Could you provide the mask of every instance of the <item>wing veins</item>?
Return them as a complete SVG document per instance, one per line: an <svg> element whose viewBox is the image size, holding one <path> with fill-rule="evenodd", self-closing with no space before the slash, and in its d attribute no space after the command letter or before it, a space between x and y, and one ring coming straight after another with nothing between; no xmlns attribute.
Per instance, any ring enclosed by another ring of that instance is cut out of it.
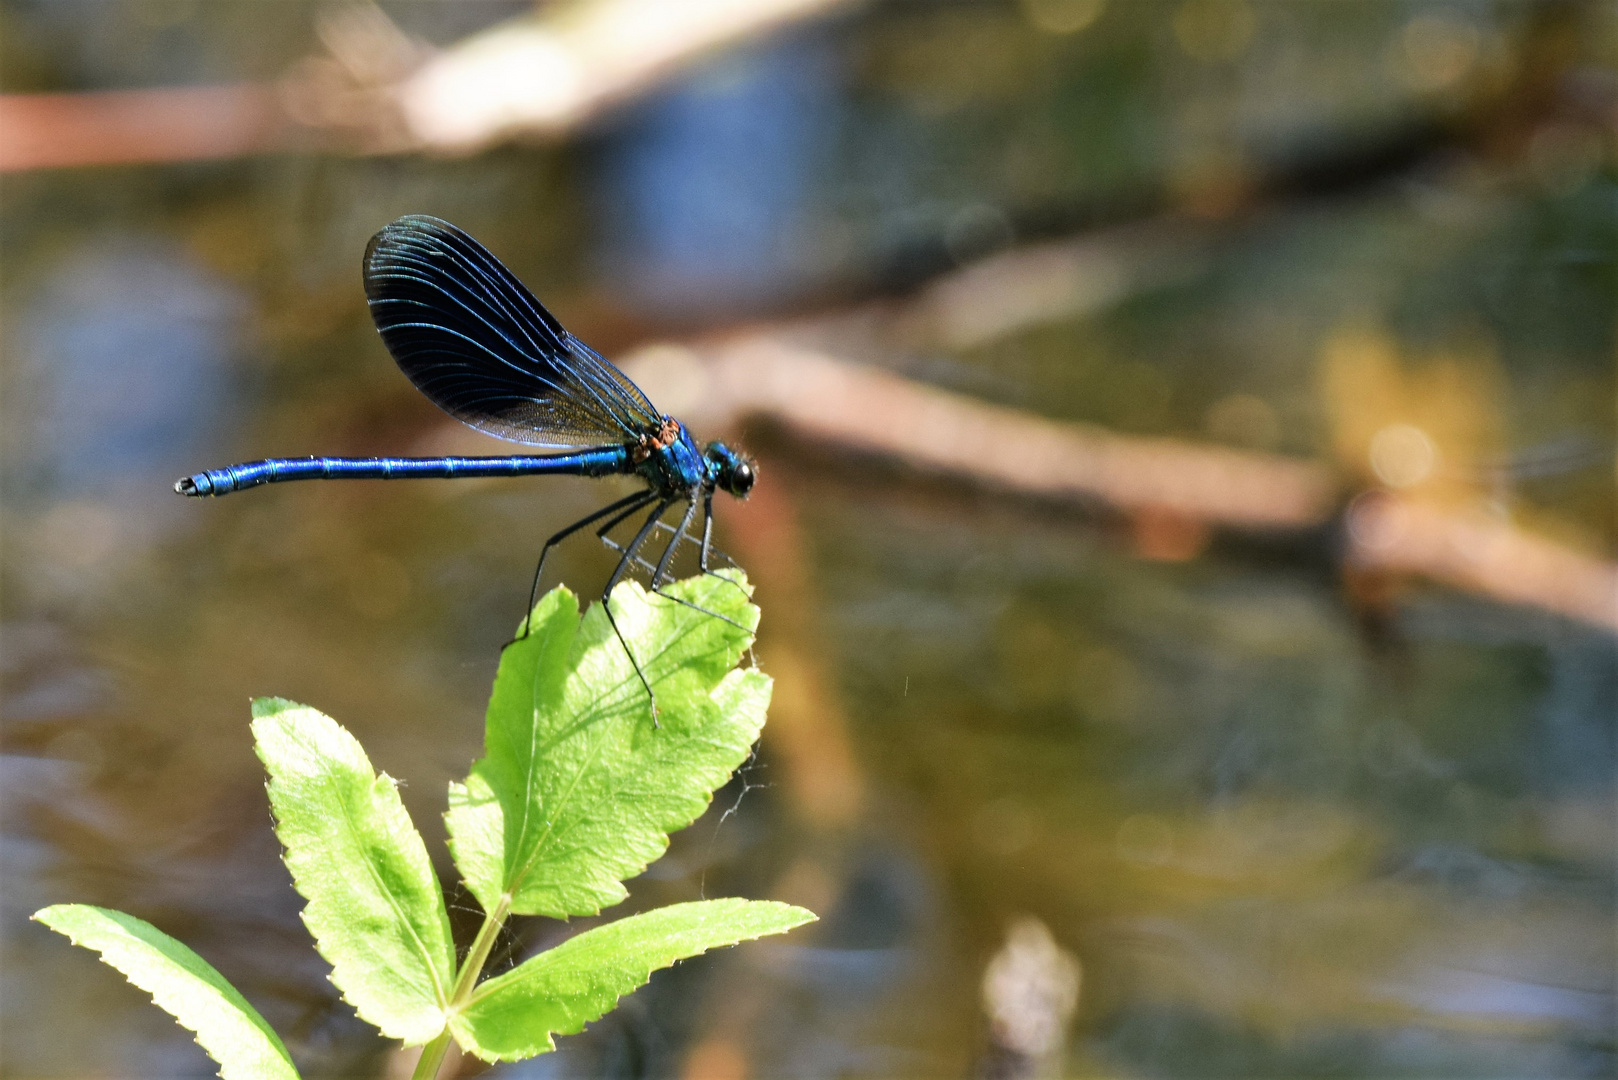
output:
<svg viewBox="0 0 1618 1080"><path fill-rule="evenodd" d="M432 400L470 425L514 441L545 444L531 436L551 433L592 442L623 438L650 429L661 417L634 383L559 325L509 269L473 239L449 224L426 218L404 218L380 232L367 251L367 288L380 331L408 376ZM409 308L437 318L410 319Z"/></svg>

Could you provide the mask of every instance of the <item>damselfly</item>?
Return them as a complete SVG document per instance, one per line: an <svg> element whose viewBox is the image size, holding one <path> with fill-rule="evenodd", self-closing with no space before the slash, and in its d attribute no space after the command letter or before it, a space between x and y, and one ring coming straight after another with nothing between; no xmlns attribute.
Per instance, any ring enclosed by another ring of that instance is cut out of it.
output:
<svg viewBox="0 0 1618 1080"><path fill-rule="evenodd" d="M369 458L317 457L252 461L179 479L174 490L189 496L215 496L268 483L310 479L498 477L532 475L638 475L647 485L553 534L542 549L529 598L532 610L547 555L563 539L598 521L597 537L622 553L602 595L603 609L656 709L656 695L612 615L609 599L615 586L637 566L649 571L652 591L685 604L661 591L679 545L689 538L699 506L703 515L698 566L711 574L712 499L716 488L745 499L756 478L755 462L718 441L700 447L682 423L658 410L624 373L563 328L520 281L482 245L455 226L430 216L410 215L388 224L369 242L362 266L371 315L387 348L413 385L447 413L476 429L516 443L568 452L500 457ZM651 507L627 546L608 538L615 526ZM655 566L639 552L659 527L672 535ZM664 514L684 503L677 527L663 522Z"/></svg>

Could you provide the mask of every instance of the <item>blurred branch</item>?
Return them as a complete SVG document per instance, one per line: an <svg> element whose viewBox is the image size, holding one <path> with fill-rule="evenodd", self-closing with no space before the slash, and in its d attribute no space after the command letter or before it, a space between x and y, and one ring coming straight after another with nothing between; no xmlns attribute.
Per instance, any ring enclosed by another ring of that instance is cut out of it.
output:
<svg viewBox="0 0 1618 1080"><path fill-rule="evenodd" d="M1205 526L1245 531L1315 532L1343 517L1346 563L1353 568L1417 575L1505 603L1523 604L1618 632L1618 567L1466 506L1446 507L1379 491L1367 492L1344 509L1344 479L1323 464L1161 437L1123 435L1090 425L1060 422L979 401L832 355L802 342L802 329L762 329L718 341L644 347L624 360L625 370L669 411L706 430L732 428L748 417L764 417L807 439L893 459L916 469L1026 496L1106 507L1134 520L1143 553L1153 554L1148 538L1166 521L1190 529L1191 545L1159 552L1173 556L1195 553Z"/></svg>
<svg viewBox="0 0 1618 1080"><path fill-rule="evenodd" d="M896 321L901 334L920 344L954 350L974 348L1038 325L1073 320L1104 310L1140 293L1181 283L1199 276L1206 269L1214 226L1168 214L1150 222L1090 232L1081 237L1024 246L987 257L936 278L911 298Z"/></svg>
<svg viewBox="0 0 1618 1080"><path fill-rule="evenodd" d="M259 84L228 85L68 94L0 94L0 172L80 166L229 158L257 152L282 140L292 126L271 86Z"/></svg>
<svg viewBox="0 0 1618 1080"><path fill-rule="evenodd" d="M701 427L726 428L745 416L765 416L807 438L897 459L922 470L959 477L1026 496L1100 503L1126 511L1161 511L1209 523L1253 529L1306 528L1326 520L1337 498L1330 471L1316 464L1172 439L1121 435L1092 425L1052 421L918 383L888 372L847 362L766 331L695 349L659 345L627 358L624 369L663 407Z"/></svg>
<svg viewBox="0 0 1618 1080"><path fill-rule="evenodd" d="M410 134L423 149L466 154L518 133L558 134L716 49L825 11L845 0L594 0L557 6L553 15L515 21L466 39L428 62L399 88L398 99Z"/></svg>
<svg viewBox="0 0 1618 1080"><path fill-rule="evenodd" d="M790 484L756 488L751 498L726 517L727 541L750 574L772 614L758 646L775 682L768 747L780 770L775 776L795 817L818 835L836 837L856 827L868 803L866 784L833 677L819 647L826 639L822 631L812 567Z"/></svg>
<svg viewBox="0 0 1618 1080"><path fill-rule="evenodd" d="M1521 530L1508 521L1473 510L1446 508L1380 491L1360 495L1347 510L1348 559L1354 567L1416 574L1499 601L1527 605L1618 632L1618 566Z"/></svg>
<svg viewBox="0 0 1618 1080"><path fill-rule="evenodd" d="M315 31L322 47L274 82L136 91L0 95L0 172L99 164L200 160L313 148L352 153L470 153L512 137L557 138L718 50L853 3L845 0L566 0L468 37L442 51L407 35L371 0L355 0L318 16ZM1537 14L1512 73L1501 86L1474 86L1465 107L1413 118L1363 140L1339 139L1335 149L1310 144L1302 156L1261 161L1240 178L1218 180L1209 191L1170 191L1149 183L1094 204L1061 203L1012 211L1011 223L1020 238L1046 238L1159 215L1167 205L1181 205L1206 218L1226 217L1269 200L1336 194L1405 173L1458 146L1512 154L1545 117L1576 112L1580 120L1610 130L1615 112L1610 90L1600 79L1567 77L1568 50L1551 47L1568 33L1568 10L1545 4ZM832 290L843 296L906 293L954 264L940 237L927 235L896 251L883 264Z"/></svg>
<svg viewBox="0 0 1618 1080"><path fill-rule="evenodd" d="M159 90L0 95L0 173L88 165L216 159L318 146L359 153L469 153L521 132L554 138L723 47L829 10L846 0L577 0L479 32L442 51L408 37L373 3L358 3L335 9L316 21L322 52L299 63L276 83L189 87Z"/></svg>

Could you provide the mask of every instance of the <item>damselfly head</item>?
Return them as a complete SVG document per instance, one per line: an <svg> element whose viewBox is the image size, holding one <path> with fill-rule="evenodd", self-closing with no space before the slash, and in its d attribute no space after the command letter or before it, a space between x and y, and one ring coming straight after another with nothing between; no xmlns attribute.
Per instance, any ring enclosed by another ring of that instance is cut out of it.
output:
<svg viewBox="0 0 1618 1080"><path fill-rule="evenodd" d="M732 450L720 441L708 445L705 455L710 464L715 485L739 498L746 498L755 482L757 471L756 464L752 458Z"/></svg>

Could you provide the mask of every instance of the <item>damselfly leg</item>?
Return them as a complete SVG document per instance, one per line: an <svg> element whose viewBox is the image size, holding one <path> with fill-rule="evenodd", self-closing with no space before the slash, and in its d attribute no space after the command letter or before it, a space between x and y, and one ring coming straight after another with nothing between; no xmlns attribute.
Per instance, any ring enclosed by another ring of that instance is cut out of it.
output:
<svg viewBox="0 0 1618 1080"><path fill-rule="evenodd" d="M705 494L703 512L704 516L703 529L699 551L699 569L704 575L717 577L735 586L746 598L750 599L750 594L732 579L718 574L709 567L710 554L717 554L731 567L739 567L735 560L726 553L712 546L711 540L713 523L712 502L712 491Z"/></svg>
<svg viewBox="0 0 1618 1080"><path fill-rule="evenodd" d="M750 599L750 594L735 580L717 572L709 566L711 556L717 556L729 567L740 568L738 563L727 553L713 546L711 542L713 517L712 512L712 497L711 493L704 498L703 510L704 520L701 538L690 535L688 522L685 527L685 533L670 542L676 546L681 542L688 542L699 547L699 572L706 576L714 577L736 588L745 598ZM673 534L677 532L676 528L660 521L657 526L659 530ZM645 560L637 559L637 565L651 573L655 568ZM622 551L621 547L609 541L603 541L615 550Z"/></svg>
<svg viewBox="0 0 1618 1080"><path fill-rule="evenodd" d="M641 491L616 501L575 522L550 537L543 547L533 577L528 605L525 613L522 632L514 641L526 638L533 609L537 602L539 586L545 563L552 548L577 531L619 510L624 511L604 527L603 531L614 526L625 517L647 504L656 497L653 493Z"/></svg>
<svg viewBox="0 0 1618 1080"><path fill-rule="evenodd" d="M651 685L617 623L610 605L611 594L636 559L638 550L653 530L658 521L675 500L663 499L658 502L625 551L623 557L609 580L602 595L603 608L611 625L649 696L654 727L660 727L655 694Z"/></svg>
<svg viewBox="0 0 1618 1080"><path fill-rule="evenodd" d="M745 632L752 633L749 628L731 618L664 591L664 578L681 542L686 541L697 543L696 538L689 535L689 526L695 512L695 503L691 501L679 527L671 526L660 520L654 522L654 529L670 532L673 536L656 566L637 553L633 559L633 566L646 571L651 577L650 591L660 597L703 614L720 620ZM616 522L622 520L621 516L598 532L598 536L606 546L622 554L621 565L630 558L626 548L604 535ZM732 579L705 568L703 572L737 588L746 599L750 596L745 589ZM721 552L728 562L735 563Z"/></svg>
<svg viewBox="0 0 1618 1080"><path fill-rule="evenodd" d="M686 509L671 539L653 572L650 583L652 591L658 592L673 558L680 543L684 538L697 510L697 502L688 500Z"/></svg>
<svg viewBox="0 0 1618 1080"><path fill-rule="evenodd" d="M690 539L688 531L697 509L696 501L691 501L663 554L652 574L651 590L654 594L708 616L719 619L746 632L751 632L748 628L735 620L663 591L663 585L669 566L682 540ZM735 586L746 596L746 592L736 582L717 574L712 575Z"/></svg>
<svg viewBox="0 0 1618 1080"><path fill-rule="evenodd" d="M537 599L544 568L552 549L576 532L607 519L595 529L598 540L621 556L601 598L607 617L651 700L654 725L658 726L655 692L619 627L609 604L612 591L629 572L639 568L649 573L651 593L748 632L749 628L729 617L664 591L672 564L682 543L690 542L699 546L699 568L704 575L716 577L747 593L737 582L709 568L709 559L714 553L733 566L735 561L711 545L712 523L711 497L703 499L703 529L700 541L690 533L698 507L694 500L689 501L678 526L672 526L660 519L679 500L658 498L654 492L637 492L603 507L552 535L544 544L532 579L528 610L529 618ZM611 539L610 532L652 502L658 503L627 546ZM660 530L672 536L655 565L640 553L650 536ZM525 617L522 633L512 641L522 640L530 630Z"/></svg>

